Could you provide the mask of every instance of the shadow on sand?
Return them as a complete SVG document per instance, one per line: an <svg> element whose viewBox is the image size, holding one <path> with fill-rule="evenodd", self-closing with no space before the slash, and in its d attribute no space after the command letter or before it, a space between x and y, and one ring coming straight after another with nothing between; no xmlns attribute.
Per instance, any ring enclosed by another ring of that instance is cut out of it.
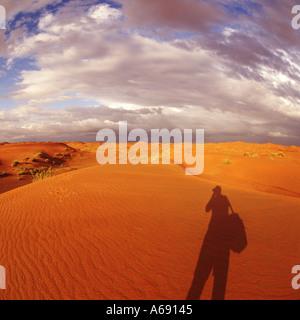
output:
<svg viewBox="0 0 300 320"><path fill-rule="evenodd" d="M212 297L213 300L224 300L226 289L229 264L230 250L240 254L247 246L247 240L244 225L238 214L234 213L228 198L221 193L221 187L218 186L213 189L213 194L206 207L206 212L212 211L212 215L207 232L204 239L196 268L192 285L187 296L187 300L198 300L201 296L205 284L212 270L213 271L214 281ZM229 216L229 209L233 212Z"/></svg>

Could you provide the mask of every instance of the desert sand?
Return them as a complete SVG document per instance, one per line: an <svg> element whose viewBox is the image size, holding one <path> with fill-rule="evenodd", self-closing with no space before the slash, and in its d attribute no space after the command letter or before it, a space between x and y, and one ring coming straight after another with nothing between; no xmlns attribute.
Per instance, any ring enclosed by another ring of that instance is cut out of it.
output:
<svg viewBox="0 0 300 320"><path fill-rule="evenodd" d="M292 289L292 267L300 263L300 218L300 148L240 143L207 144L205 148L205 170L202 176L186 176L183 167L178 165L98 165L95 156L97 145L92 143L66 143L42 143L6 144L0 145L0 172L7 172L7 176L0 178L0 265L5 266L7 274L7 290L0 291L0 299L185 299L191 286L199 255L211 216L205 209L215 187L219 185L242 220L246 230L248 245L240 254L231 251L225 299L300 299L300 292ZM21 167L31 168L44 166L47 158L51 160L47 165L55 167L55 176L32 184L30 175L26 174L17 179L16 167L11 166L13 161L18 161ZM212 299L213 277L211 273L200 299ZM35 162L30 161L42 152L48 155Z"/></svg>

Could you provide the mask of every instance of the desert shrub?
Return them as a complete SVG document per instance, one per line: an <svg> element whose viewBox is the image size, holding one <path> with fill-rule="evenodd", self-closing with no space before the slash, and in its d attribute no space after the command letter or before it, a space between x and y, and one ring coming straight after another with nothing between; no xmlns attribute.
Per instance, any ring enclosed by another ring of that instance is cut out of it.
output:
<svg viewBox="0 0 300 320"><path fill-rule="evenodd" d="M43 159L47 158L49 156L44 152L40 152L36 154L37 157Z"/></svg>
<svg viewBox="0 0 300 320"><path fill-rule="evenodd" d="M37 157L41 159L45 159L49 157L49 155L45 152L38 152L36 155Z"/></svg>
<svg viewBox="0 0 300 320"><path fill-rule="evenodd" d="M0 172L0 178L4 178L5 177L9 175L5 172Z"/></svg>
<svg viewBox="0 0 300 320"><path fill-rule="evenodd" d="M280 153L274 153L273 152L272 157L281 157L285 158L285 154L282 152L278 152Z"/></svg>
<svg viewBox="0 0 300 320"><path fill-rule="evenodd" d="M28 171L26 170L21 170L16 173L20 176L23 176L28 174Z"/></svg>
<svg viewBox="0 0 300 320"><path fill-rule="evenodd" d="M258 154L249 152L246 152L246 154L245 152L243 156L246 157L259 158Z"/></svg>
<svg viewBox="0 0 300 320"><path fill-rule="evenodd" d="M223 165L233 164L231 163L233 162L228 159L225 159L220 163Z"/></svg>
<svg viewBox="0 0 300 320"><path fill-rule="evenodd" d="M14 167L18 167L16 166L20 165L20 162L16 160L15 159L12 163L13 168Z"/></svg>
<svg viewBox="0 0 300 320"><path fill-rule="evenodd" d="M45 168L30 170L30 172L32 176L32 182L36 182L38 181L47 179L53 176L54 173L51 167L47 168Z"/></svg>

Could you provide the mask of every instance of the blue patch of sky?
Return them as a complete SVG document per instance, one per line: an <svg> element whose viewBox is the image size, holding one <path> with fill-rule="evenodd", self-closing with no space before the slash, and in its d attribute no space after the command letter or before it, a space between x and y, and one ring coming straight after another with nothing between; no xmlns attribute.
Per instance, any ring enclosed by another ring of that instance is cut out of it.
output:
<svg viewBox="0 0 300 320"><path fill-rule="evenodd" d="M233 0L232 2L227 4L223 3L217 3L222 7L223 7L228 15L234 17L239 17L240 15L244 15L252 17L255 11L256 12L261 11L262 7L264 6L256 2L250 0L238 1Z"/></svg>
<svg viewBox="0 0 300 320"><path fill-rule="evenodd" d="M15 60L12 67L8 68L6 64L6 59L2 58L0 58L0 70L4 72L4 77L0 78L0 82L1 86L6 86L4 87L8 88L9 84L7 83L12 82L16 83L21 76L21 72L24 71L28 71L39 70L34 63L36 61L32 58L24 58ZM2 82L5 81L6 83Z"/></svg>
<svg viewBox="0 0 300 320"><path fill-rule="evenodd" d="M34 33L34 34L38 33L38 28L37 28L39 21L40 17L44 14L50 12L54 14L63 6L67 3L71 1L72 0L61 0L61 2L57 4L53 5L48 5L41 9L34 12L20 12L15 16L13 20L9 21L8 24L7 34L9 35L10 31L14 30L21 27L25 27L27 28L27 32L31 34Z"/></svg>
<svg viewBox="0 0 300 320"><path fill-rule="evenodd" d="M213 32L222 33L226 28L230 28L239 31L248 31L252 29L251 24L239 24L238 22L234 23L230 23L230 18L239 18L240 16L244 16L253 17L254 13L262 14L263 5L253 1L249 0L237 1L234 0L225 4L220 2L217 4L224 8L225 12L229 18L227 22L222 25L213 25L209 27Z"/></svg>
<svg viewBox="0 0 300 320"><path fill-rule="evenodd" d="M8 95L17 90L17 84L21 77L21 72L29 70L29 71L36 70L33 59L28 58L16 60L12 68L7 69L6 63L6 59L0 57L0 70L4 72L0 77L0 110L9 109L16 106L16 102L10 99L9 97L5 98Z"/></svg>
<svg viewBox="0 0 300 320"><path fill-rule="evenodd" d="M26 27L29 33L34 33L34 34L38 33L38 25L40 17L45 14L48 13L56 14L60 8L64 7L66 4L70 3L75 0L62 0L58 3L54 4L50 4L41 9L34 12L20 12L15 16L13 20L8 21L8 27L6 31L7 36L11 31L24 26ZM91 1L82 0L82 6L86 6L89 8L94 5L107 3L109 5L114 8L119 8L123 7L118 2L112 1L97 0L97 1L89 0Z"/></svg>
<svg viewBox="0 0 300 320"><path fill-rule="evenodd" d="M94 4L95 5L99 4L103 4L105 3L109 5L109 6L113 8L118 9L122 8L122 5L116 1L111 1L97 0L99 1L95 1Z"/></svg>
<svg viewBox="0 0 300 320"><path fill-rule="evenodd" d="M219 33L219 34L224 32L224 30L229 28L230 29L234 29L232 30L243 32L252 30L253 28L252 26L248 24L249 25L243 25L236 23L226 23L223 25L216 25L210 26L210 29L212 32Z"/></svg>
<svg viewBox="0 0 300 320"><path fill-rule="evenodd" d="M183 32L175 31L174 34L174 38L177 39L185 39L193 37L198 33L192 32Z"/></svg>
<svg viewBox="0 0 300 320"><path fill-rule="evenodd" d="M8 95L17 90L16 86L21 77L22 71L29 71L38 70L35 64L35 58L23 58L14 60L13 65L7 68L7 59L0 56L0 71L5 72L0 75L0 110L7 110L17 106L17 103L8 96ZM21 12L16 15L13 20L8 21L5 33L8 38L11 31L21 27L26 27L28 34L38 34L38 24L41 16L50 12L54 14L61 8L74 0L63 0L59 3L54 5L51 4L35 12ZM80 107L95 106L99 105L99 101L93 100L82 99L75 97L67 101L58 101L46 104L47 106L59 109L65 107L71 107L76 106ZM118 9L122 7L120 4L114 1L105 1L101 0L93 1L86 1L82 0L82 6L89 8L94 5L102 4L106 3L112 7Z"/></svg>
<svg viewBox="0 0 300 320"><path fill-rule="evenodd" d="M18 105L18 103L10 98L11 97L2 97L3 94L1 88L0 91L0 111L9 110L17 107ZM5 95L5 92L4 93Z"/></svg>
<svg viewBox="0 0 300 320"><path fill-rule="evenodd" d="M16 90L16 84L21 77L21 72L28 70L39 70L35 65L35 58L23 58L14 60L13 65L7 68L7 59L0 56L0 71L5 72L0 75L0 109L13 107L17 105L15 102L9 99L3 98L3 97ZM26 28L28 34L38 34L38 24L41 16L50 12L54 15L61 8L74 0L63 0L56 4L51 4L41 9L34 12L19 12L12 21L7 21L7 28L5 32L5 36L9 37L11 31L22 27ZM122 6L114 1L85 1L83 0L81 5L89 7L99 4L106 3L115 8L119 8ZM67 102L65 101L56 103L57 106L74 104L76 102L71 100ZM80 105L86 105L91 102L80 103ZM94 100L92 104L96 104Z"/></svg>

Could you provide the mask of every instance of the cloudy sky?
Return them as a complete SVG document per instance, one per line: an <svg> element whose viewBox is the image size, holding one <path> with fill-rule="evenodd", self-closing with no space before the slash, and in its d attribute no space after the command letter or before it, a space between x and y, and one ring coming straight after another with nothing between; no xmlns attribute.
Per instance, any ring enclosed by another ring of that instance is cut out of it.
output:
<svg viewBox="0 0 300 320"><path fill-rule="evenodd" d="M117 128L118 122L127 120L130 128L206 129L206 141L214 142L229 141L265 142L300 145L300 30L294 30L291 25L293 6L298 2L291 0L264 0L257 2L249 0L136 0L97 1L90 0L0 0L0 4L6 8L6 30L0 30L0 141L95 141L98 130L105 128Z"/></svg>

